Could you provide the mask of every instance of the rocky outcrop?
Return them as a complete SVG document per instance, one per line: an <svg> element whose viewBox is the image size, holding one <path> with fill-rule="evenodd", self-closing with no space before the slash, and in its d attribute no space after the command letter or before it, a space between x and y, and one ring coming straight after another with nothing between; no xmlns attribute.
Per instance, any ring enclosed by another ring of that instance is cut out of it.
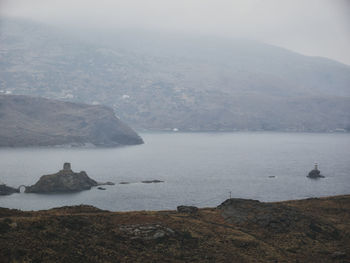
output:
<svg viewBox="0 0 350 263"><path fill-rule="evenodd" d="M320 172L321 171L317 170L314 169L310 171L307 177L312 178L324 178L324 176L320 174Z"/></svg>
<svg viewBox="0 0 350 263"><path fill-rule="evenodd" d="M133 224L129 225L123 225L119 227L119 228L123 234L126 234L129 238L133 239L150 240L159 239L175 235L175 231L165 226L158 224Z"/></svg>
<svg viewBox="0 0 350 263"><path fill-rule="evenodd" d="M68 145L78 146L91 145L107 147L125 145L143 144L143 140L137 133L124 123L118 119L112 109L101 105L92 105L73 103L34 97L15 95L0 95L0 147L16 147L39 146Z"/></svg>
<svg viewBox="0 0 350 263"><path fill-rule="evenodd" d="M140 181L143 183L163 183L164 181L156 179L154 180L148 180Z"/></svg>
<svg viewBox="0 0 350 263"><path fill-rule="evenodd" d="M100 185L115 185L115 183L111 182L108 182L104 183L97 183Z"/></svg>
<svg viewBox="0 0 350 263"><path fill-rule="evenodd" d="M194 214L198 212L198 208L194 206L187 206L181 205L183 206L178 206L177 208L177 212L179 213Z"/></svg>
<svg viewBox="0 0 350 263"><path fill-rule="evenodd" d="M262 229L268 234L275 233L287 233L293 231L297 232L302 231L311 236L321 235L325 238L334 239L338 239L340 235L340 231L332 226L315 217L309 215L295 208L284 205L280 203L266 203L255 200L232 198L225 201L220 205L218 207L226 221L238 225L255 229L257 228Z"/></svg>
<svg viewBox="0 0 350 263"><path fill-rule="evenodd" d="M324 178L323 174L322 176L320 170L319 171L318 166L316 163L314 169L310 171L307 177L315 179L318 178Z"/></svg>
<svg viewBox="0 0 350 263"><path fill-rule="evenodd" d="M99 185L96 181L92 179L83 171L76 173L72 171L69 163L65 163L63 169L57 173L48 175L43 175L36 184L26 187L25 192L28 193L45 193L66 192L73 192L92 189L91 187Z"/></svg>
<svg viewBox="0 0 350 263"><path fill-rule="evenodd" d="M4 184L0 184L0 195L10 195L14 193L18 193L20 192L19 189L13 188L8 186Z"/></svg>
<svg viewBox="0 0 350 263"><path fill-rule="evenodd" d="M144 180L140 182L146 184L159 183L163 183L164 181L156 179L154 180ZM121 182L118 183L120 184L124 184L122 185L126 184L130 184L132 182L123 181Z"/></svg>

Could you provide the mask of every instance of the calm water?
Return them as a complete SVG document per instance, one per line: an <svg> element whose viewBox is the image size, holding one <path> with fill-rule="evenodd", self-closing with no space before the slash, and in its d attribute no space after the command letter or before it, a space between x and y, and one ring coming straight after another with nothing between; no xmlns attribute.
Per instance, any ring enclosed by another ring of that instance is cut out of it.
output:
<svg viewBox="0 0 350 263"><path fill-rule="evenodd" d="M112 211L131 210L148 210L175 209L177 205L216 206L229 197L229 191L233 192L231 197L250 198L265 201L272 201L342 194L350 194L350 134L245 133L146 133L141 135L145 141L144 145L110 149L72 149L52 148L0 149L0 180L10 186L29 185L34 184L42 174L56 173L66 161L71 162L74 171L85 170L89 176L98 181L110 181L118 183L114 186L106 186L106 191L94 189L72 194L53 194L49 195L29 194L14 194L10 196L0 196L0 206L28 210L37 210L66 205L89 204ZM312 168L315 161L319 162L319 168L326 178L317 180L312 180L305 177ZM157 184L144 184L139 181L157 178L166 182ZM120 185L121 180L131 182L127 185Z"/></svg>

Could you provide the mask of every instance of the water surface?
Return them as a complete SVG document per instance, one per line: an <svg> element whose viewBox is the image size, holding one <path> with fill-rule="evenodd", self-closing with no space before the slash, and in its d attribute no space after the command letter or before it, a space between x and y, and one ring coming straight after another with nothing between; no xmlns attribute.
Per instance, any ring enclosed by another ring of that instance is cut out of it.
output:
<svg viewBox="0 0 350 263"><path fill-rule="evenodd" d="M229 197L231 191L232 197L249 198L265 201L274 201L343 194L350 194L350 134L264 133L253 132L249 133L240 133L147 133L141 134L145 141L145 145L106 149L48 148L0 149L0 180L10 186L29 185L33 184L44 174L54 173L61 169L64 162L71 162L73 171L86 171L90 177L98 181L110 181L118 183L114 186L107 186L105 191L94 189L77 193L44 195L36 194L14 194L10 196L0 196L0 206L28 210L38 210L67 205L88 204L114 211L176 209L176 205L216 206ZM326 178L315 180L308 179L306 175L313 167L315 161L319 163L319 168ZM139 181L151 179L165 180L163 184L144 184ZM120 181L127 181L131 184L119 185Z"/></svg>

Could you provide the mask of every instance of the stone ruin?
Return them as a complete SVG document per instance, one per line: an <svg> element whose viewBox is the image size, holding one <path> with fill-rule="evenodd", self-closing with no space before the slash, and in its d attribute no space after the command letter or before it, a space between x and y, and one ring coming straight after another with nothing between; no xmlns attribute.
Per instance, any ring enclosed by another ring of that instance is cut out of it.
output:
<svg viewBox="0 0 350 263"><path fill-rule="evenodd" d="M67 171L71 171L71 164L67 162L65 164L64 162L63 169L63 170Z"/></svg>

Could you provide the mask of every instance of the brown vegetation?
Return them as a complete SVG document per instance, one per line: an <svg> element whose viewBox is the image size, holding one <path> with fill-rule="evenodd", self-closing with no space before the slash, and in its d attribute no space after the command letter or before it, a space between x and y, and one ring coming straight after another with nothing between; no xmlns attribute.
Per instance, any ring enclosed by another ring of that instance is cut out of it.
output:
<svg viewBox="0 0 350 263"><path fill-rule="evenodd" d="M163 211L113 212L105 211L89 206L63 207L45 211L27 212L2 208L0 210L0 262L350 262L350 195L341 196L274 203L262 203L249 200L235 199L227 200L218 208L208 208L200 209L195 213L179 213L175 211Z"/></svg>

